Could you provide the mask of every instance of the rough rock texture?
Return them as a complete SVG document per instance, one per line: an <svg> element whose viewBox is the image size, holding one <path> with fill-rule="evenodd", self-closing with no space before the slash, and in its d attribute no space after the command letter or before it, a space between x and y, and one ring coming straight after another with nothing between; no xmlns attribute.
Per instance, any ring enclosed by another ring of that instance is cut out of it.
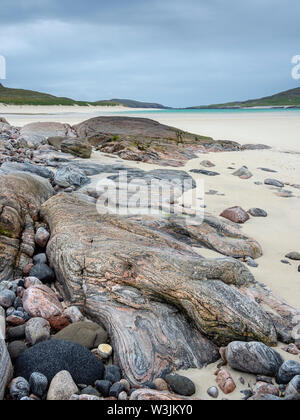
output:
<svg viewBox="0 0 300 420"><path fill-rule="evenodd" d="M286 398L289 398L295 400L300 400L300 375L298 375L294 377L288 385L286 391L286 395L285 393Z"/></svg>
<svg viewBox="0 0 300 420"><path fill-rule="evenodd" d="M31 141L37 144L45 144L48 137L63 136L74 136L73 130L68 124L64 124L53 122L39 122L35 123L31 123L24 126L21 130L21 136L25 137L25 138L29 137Z"/></svg>
<svg viewBox="0 0 300 420"><path fill-rule="evenodd" d="M104 372L104 368L103 363L88 350L82 346L62 340L50 340L38 344L26 350L17 360L15 366L15 376L21 376L28 380L33 372L39 372L46 376L50 384L56 374L64 370L68 371L71 375L74 381L79 384L93 385L96 380L102 379Z"/></svg>
<svg viewBox="0 0 300 420"><path fill-rule="evenodd" d="M267 289L256 283L250 272L242 263L230 258L207 260L200 257L190 247L164 232L157 232L127 219L109 215L98 215L94 206L72 195L59 194L42 206L41 213L50 224L51 236L47 249L48 259L53 266L66 298L83 309L88 315L104 324L110 335L118 364L122 367L124 375L133 383L145 383L175 368L201 366L216 359L215 348L200 333L204 334L218 344L227 344L233 340L260 341L270 345L276 344L277 334L273 324L275 318L280 328L293 328L290 317L298 312L285 306ZM273 312L272 317L264 311L269 307ZM263 301L263 310L256 302Z"/></svg>
<svg viewBox="0 0 300 420"><path fill-rule="evenodd" d="M42 166L36 165L34 165L30 163L4 162L1 166L1 170L6 174L8 174L16 172L27 172L32 174L37 175L43 178L49 179L53 179L54 175L54 173L50 170Z"/></svg>
<svg viewBox="0 0 300 420"><path fill-rule="evenodd" d="M249 216L247 212L240 207L238 206L234 206L236 207L229 208L223 211L220 215L220 216L225 218L235 223L243 224L244 223L249 220L250 217Z"/></svg>
<svg viewBox="0 0 300 420"><path fill-rule="evenodd" d="M34 221L37 220L40 205L53 195L54 192L49 182L43 178L23 173L7 175L0 175L0 281L11 278L12 274L19 275L29 262L30 264L34 251Z"/></svg>
<svg viewBox="0 0 300 420"><path fill-rule="evenodd" d="M138 389L131 394L130 399L131 401L146 400L151 400L158 401L162 400L169 401L192 400L196 400L196 398L186 397L170 393L171 392L165 391L160 391L149 389Z"/></svg>
<svg viewBox="0 0 300 420"><path fill-rule="evenodd" d="M216 217L206 213L201 224L188 224L186 220L171 216L167 219L155 219L147 216L130 218L133 222L137 223L159 232L164 232L186 243L195 247L202 247L212 249L224 255L236 258L250 257L254 259L261 257L263 253L262 249L258 242L243 233L240 225Z"/></svg>
<svg viewBox="0 0 300 420"><path fill-rule="evenodd" d="M91 157L92 150L92 146L84 139L72 138L65 140L61 143L61 151L66 153L70 153L75 156L87 159Z"/></svg>
<svg viewBox="0 0 300 420"><path fill-rule="evenodd" d="M11 360L6 346L5 339L5 311L0 306L0 400L3 400L5 390L7 385L12 377L13 370Z"/></svg>
<svg viewBox="0 0 300 420"><path fill-rule="evenodd" d="M242 372L248 372L253 374L262 375L273 377L276 376L280 368L284 361L279 353L262 343L256 342L245 343L243 342L231 342L225 350L225 359L232 368Z"/></svg>
<svg viewBox="0 0 300 420"><path fill-rule="evenodd" d="M150 163L158 163L165 166L180 166L189 159L196 157L195 151L206 151L216 148L216 150L239 150L240 146L236 143L222 141L216 142L210 138L188 133L175 128L163 125L155 121L143 118L113 117L98 117L86 121L73 127L79 137L86 137L92 145L97 147L97 149L103 152L115 154L126 160L144 161Z"/></svg>

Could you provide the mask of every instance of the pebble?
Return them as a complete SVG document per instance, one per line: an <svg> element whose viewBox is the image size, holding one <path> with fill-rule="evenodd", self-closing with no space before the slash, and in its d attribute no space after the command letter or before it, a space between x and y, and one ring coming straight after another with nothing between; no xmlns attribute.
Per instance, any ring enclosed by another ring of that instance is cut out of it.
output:
<svg viewBox="0 0 300 420"><path fill-rule="evenodd" d="M7 337L8 341L13 341L26 338L25 337L25 326L23 323L23 325L15 327L8 329L7 333Z"/></svg>
<svg viewBox="0 0 300 420"><path fill-rule="evenodd" d="M109 396L112 397L118 398L121 393L125 391L125 388L123 384L119 382L113 384L109 391Z"/></svg>
<svg viewBox="0 0 300 420"><path fill-rule="evenodd" d="M114 383L119 382L121 379L121 371L119 367L115 365L109 365L111 366L107 366L105 370L104 380Z"/></svg>
<svg viewBox="0 0 300 420"><path fill-rule="evenodd" d="M219 390L215 387L211 387L207 390L207 394L213 398L218 398L219 394Z"/></svg>
<svg viewBox="0 0 300 420"><path fill-rule="evenodd" d="M248 212L251 216L256 217L267 217L268 215L268 214L265 210L258 208L252 208L248 210Z"/></svg>
<svg viewBox="0 0 300 420"><path fill-rule="evenodd" d="M294 355L298 355L300 352L297 346L298 345L292 344L288 345L285 349L284 347L283 350L290 354Z"/></svg>
<svg viewBox="0 0 300 420"><path fill-rule="evenodd" d="M53 283L55 279L55 275L52 269L46 264L42 263L37 263L39 264L34 265L30 271L29 275L38 279L43 283L45 284L49 284Z"/></svg>
<svg viewBox="0 0 300 420"><path fill-rule="evenodd" d="M234 206L236 207L232 207L225 210L219 215L233 222L237 223L242 224L249 220L250 218L248 214L245 210L238 206Z"/></svg>
<svg viewBox="0 0 300 420"><path fill-rule="evenodd" d="M248 266L255 268L256 268L260 265L257 263L256 263L254 259L250 257L246 257L245 260Z"/></svg>
<svg viewBox="0 0 300 420"><path fill-rule="evenodd" d="M30 393L30 386L28 382L22 377L16 377L16 378L12 380L10 387L10 396L15 400L19 400L24 397L28 397Z"/></svg>
<svg viewBox="0 0 300 420"><path fill-rule="evenodd" d="M26 339L28 343L32 346L43 341L50 339L50 325L48 321L42 318L32 318L26 323L25 332Z"/></svg>
<svg viewBox="0 0 300 420"><path fill-rule="evenodd" d="M100 397L100 393L93 387L92 386L88 386L81 390L81 395L89 395L93 396Z"/></svg>
<svg viewBox="0 0 300 420"><path fill-rule="evenodd" d="M269 185L277 187L282 188L284 187L284 183L282 183L282 182L275 179L265 179L264 183L265 185Z"/></svg>
<svg viewBox="0 0 300 420"><path fill-rule="evenodd" d="M131 387L129 382L125 379L121 379L119 382L124 385L125 391L128 392L130 391Z"/></svg>
<svg viewBox="0 0 300 420"><path fill-rule="evenodd" d="M16 298L16 296L14 292L13 291L4 289L0 291L0 306L1 306L5 309L7 309L13 305Z"/></svg>
<svg viewBox="0 0 300 420"><path fill-rule="evenodd" d="M128 400L128 396L126 392L124 391L120 393L118 397L118 400L123 401L124 401Z"/></svg>
<svg viewBox="0 0 300 420"><path fill-rule="evenodd" d="M95 382L95 386L96 388L100 393L103 397L108 397L109 395L110 388L112 387L112 382L111 382L107 380L99 380Z"/></svg>
<svg viewBox="0 0 300 420"><path fill-rule="evenodd" d="M97 350L99 355L104 359L108 359L112 354L113 350L111 346L108 344L103 344L99 345Z"/></svg>
<svg viewBox="0 0 300 420"><path fill-rule="evenodd" d="M253 175L246 166L244 166L242 167L233 173L233 175L241 178L242 179L248 179L252 177L253 177Z"/></svg>
<svg viewBox="0 0 300 420"><path fill-rule="evenodd" d="M38 228L36 233L35 236L35 240L36 244L42 248L45 248L47 244L50 237L50 234L45 228L41 227L39 228Z"/></svg>
<svg viewBox="0 0 300 420"><path fill-rule="evenodd" d="M186 396L191 396L195 394L196 390L195 385L189 378L173 373L174 374L169 374L165 376L165 380L170 387L173 392L179 395Z"/></svg>
<svg viewBox="0 0 300 420"><path fill-rule="evenodd" d="M300 363L296 361L292 360L290 360L283 363L279 370L276 380L278 384L288 384L295 376L300 375Z"/></svg>
<svg viewBox="0 0 300 420"><path fill-rule="evenodd" d="M73 394L77 394L79 391L72 377L68 371L62 371L57 373L52 380L48 391L47 398L48 401L60 401L69 400Z"/></svg>
<svg viewBox="0 0 300 420"><path fill-rule="evenodd" d="M44 393L45 394L48 387L48 379L42 374L38 372L35 372L31 374L29 381L30 386L31 390L32 393L39 397L43 397Z"/></svg>
<svg viewBox="0 0 300 420"><path fill-rule="evenodd" d="M224 357L225 357L230 367L241 372L245 372L260 375L273 377L276 375L284 361L280 354L273 349L260 342L241 342L237 341L229 344L226 348L222 348L220 352L225 353Z"/></svg>
<svg viewBox="0 0 300 420"><path fill-rule="evenodd" d="M296 252L292 252L288 253L285 257L291 260L298 261L300 261L300 253Z"/></svg>
<svg viewBox="0 0 300 420"><path fill-rule="evenodd" d="M47 262L47 257L45 253L40 253L42 254L38 254L33 257L33 262L35 265L38 264L46 264Z"/></svg>
<svg viewBox="0 0 300 420"><path fill-rule="evenodd" d="M225 395L232 393L236 388L236 385L231 375L228 371L224 369L220 369L220 370L217 375L216 381L219 387Z"/></svg>
<svg viewBox="0 0 300 420"><path fill-rule="evenodd" d="M160 378L157 378L154 380L154 384L157 390L160 391L168 391L169 387L168 389L168 385L167 383L164 379Z"/></svg>
<svg viewBox="0 0 300 420"><path fill-rule="evenodd" d="M267 383L263 382L257 382L253 388L253 394L268 395L272 395L279 396L279 388L272 384Z"/></svg>
<svg viewBox="0 0 300 420"><path fill-rule="evenodd" d="M286 389L286 392L285 396L287 399L300 400L300 375L297 375L291 380Z"/></svg>
<svg viewBox="0 0 300 420"><path fill-rule="evenodd" d="M13 362L18 359L19 356L25 351L27 347L24 341L12 341L12 342L8 344L8 350L10 357Z"/></svg>

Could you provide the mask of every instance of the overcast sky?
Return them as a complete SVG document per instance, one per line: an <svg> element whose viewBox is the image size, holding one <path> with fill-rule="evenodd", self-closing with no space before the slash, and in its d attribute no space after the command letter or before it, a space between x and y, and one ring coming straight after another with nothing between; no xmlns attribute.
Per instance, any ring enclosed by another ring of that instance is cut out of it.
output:
<svg viewBox="0 0 300 420"><path fill-rule="evenodd" d="M300 55L300 32L299 28L300 0L72 0L1 0L0 25L0 54L7 58L7 80L3 82L6 86L38 90L76 99L91 100L114 98L127 98L158 102L173 106L191 106L260 97L298 86L299 82L291 78L291 60L294 55Z"/></svg>

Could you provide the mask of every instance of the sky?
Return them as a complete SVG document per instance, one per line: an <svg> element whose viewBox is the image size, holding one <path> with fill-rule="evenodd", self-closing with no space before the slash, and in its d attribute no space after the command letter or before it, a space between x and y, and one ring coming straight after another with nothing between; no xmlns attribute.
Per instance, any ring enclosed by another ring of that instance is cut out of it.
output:
<svg viewBox="0 0 300 420"><path fill-rule="evenodd" d="M300 81L292 78L292 57L300 54L300 33L299 28L300 0L68 0L1 0L0 29L0 55L5 57L7 65L7 80L0 80L5 86L36 90L79 100L95 100L117 98L124 98L161 103L175 107L193 106L262 97L299 86Z"/></svg>

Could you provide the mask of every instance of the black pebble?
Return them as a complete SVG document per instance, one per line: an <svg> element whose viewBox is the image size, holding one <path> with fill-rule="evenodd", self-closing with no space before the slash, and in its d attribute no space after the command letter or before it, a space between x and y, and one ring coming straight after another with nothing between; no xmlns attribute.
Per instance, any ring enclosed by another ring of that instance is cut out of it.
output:
<svg viewBox="0 0 300 420"><path fill-rule="evenodd" d="M111 366L107 366L105 372L104 379L109 381L113 383L113 384L120 381L121 379L121 371L119 367L115 365L109 365Z"/></svg>
<svg viewBox="0 0 300 420"><path fill-rule="evenodd" d="M108 397L109 395L110 388L112 387L112 382L105 380L99 380L95 382L95 386L96 388L100 393L103 397Z"/></svg>
<svg viewBox="0 0 300 420"><path fill-rule="evenodd" d="M118 382L111 387L109 392L109 396L113 397L118 398L119 394L124 391L125 391L125 387L122 383Z"/></svg>

